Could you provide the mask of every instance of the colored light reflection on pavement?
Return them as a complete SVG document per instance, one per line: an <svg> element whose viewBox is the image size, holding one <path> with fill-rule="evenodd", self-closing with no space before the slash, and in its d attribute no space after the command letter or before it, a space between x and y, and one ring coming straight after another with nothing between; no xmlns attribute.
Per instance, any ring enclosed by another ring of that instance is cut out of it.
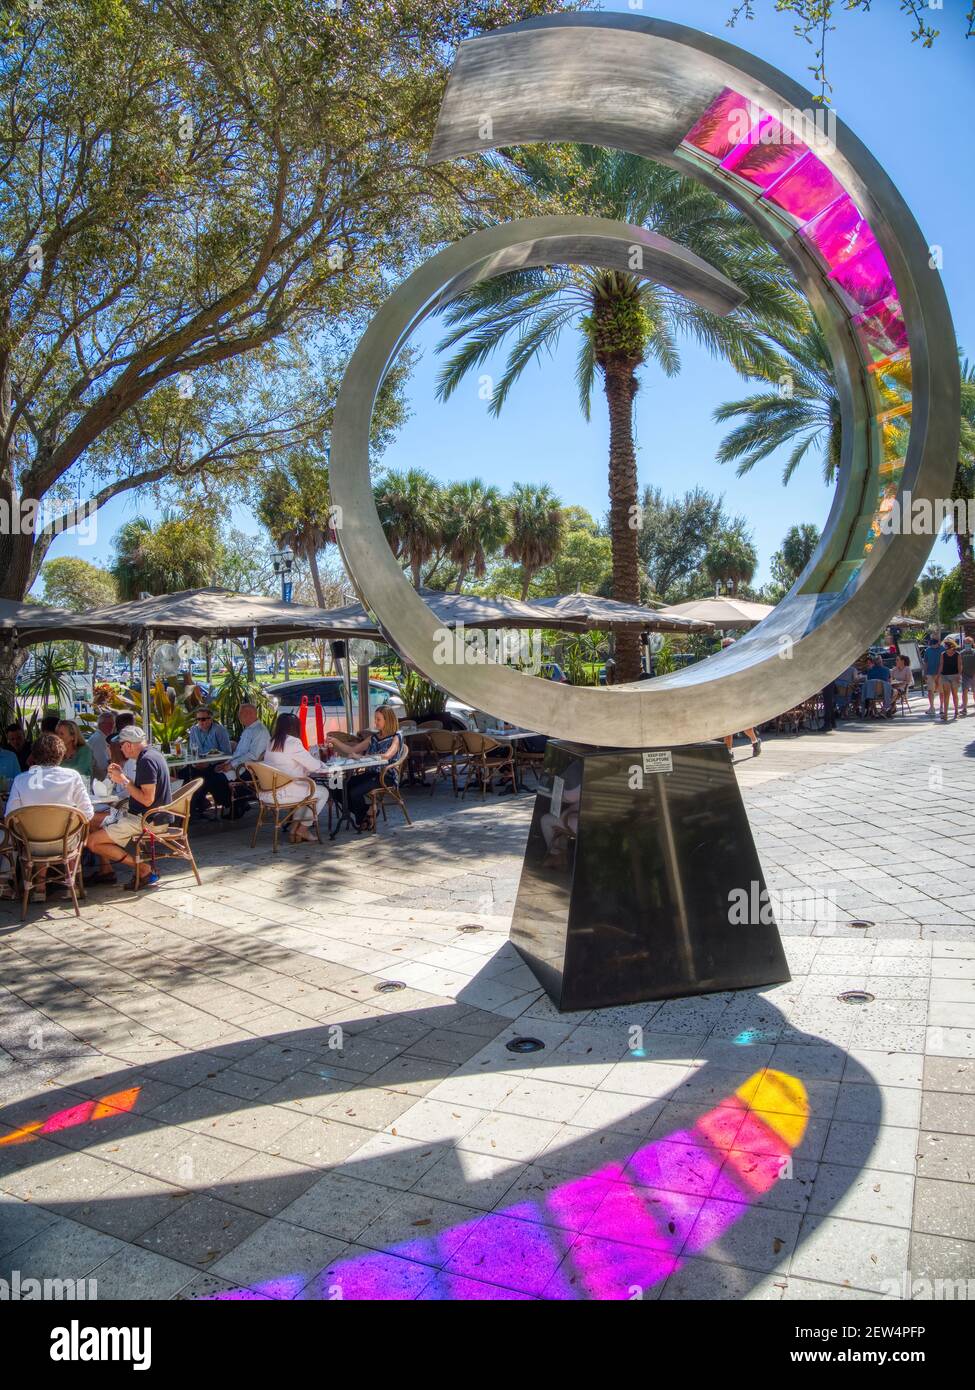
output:
<svg viewBox="0 0 975 1390"><path fill-rule="evenodd" d="M630 1299L655 1287L681 1266L682 1254L701 1254L747 1214L754 1202L790 1173L789 1160L805 1134L810 1113L806 1090L796 1077L763 1068L685 1129L642 1145L622 1162L612 1162L584 1176L569 1176L539 1197L484 1215L472 1211L470 1222L339 1262L315 1274L295 1274L208 1297L212 1300L308 1297L357 1300Z"/></svg>
<svg viewBox="0 0 975 1390"><path fill-rule="evenodd" d="M19 1144L32 1141L36 1138L68 1128L129 1112L133 1109L141 1088L137 1086L99 1099L90 1100L55 1113L46 1120L30 1123L0 1138L0 1146Z"/></svg>

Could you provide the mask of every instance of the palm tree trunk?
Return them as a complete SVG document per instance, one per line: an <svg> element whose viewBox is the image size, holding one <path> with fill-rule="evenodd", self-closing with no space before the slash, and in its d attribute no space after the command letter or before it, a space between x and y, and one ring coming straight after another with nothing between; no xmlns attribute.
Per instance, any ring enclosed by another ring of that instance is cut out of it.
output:
<svg viewBox="0 0 975 1390"><path fill-rule="evenodd" d="M975 607L975 552L971 536L964 532L959 531L955 533L959 559L963 610L966 612Z"/></svg>
<svg viewBox="0 0 975 1390"><path fill-rule="evenodd" d="M323 589L318 564L317 555L313 545L308 545L307 554L310 572L318 604L322 608L326 607Z"/></svg>
<svg viewBox="0 0 975 1390"><path fill-rule="evenodd" d="M640 598L638 532L635 520L638 515L637 471L632 426L633 401L638 387L634 365L627 360L611 359L604 364L604 388L608 404L610 423L609 485L613 580L613 597L619 601L638 603ZM616 682L636 681L641 672L640 635L632 630L623 630L616 634Z"/></svg>
<svg viewBox="0 0 975 1390"><path fill-rule="evenodd" d="M520 597L522 601L527 601L529 592L530 584L533 577L533 573L524 563L522 566L522 585Z"/></svg>

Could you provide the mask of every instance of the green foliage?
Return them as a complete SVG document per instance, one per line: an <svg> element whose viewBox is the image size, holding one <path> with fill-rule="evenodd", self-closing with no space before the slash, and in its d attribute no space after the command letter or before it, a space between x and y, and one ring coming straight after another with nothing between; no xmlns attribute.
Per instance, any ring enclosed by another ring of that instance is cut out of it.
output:
<svg viewBox="0 0 975 1390"><path fill-rule="evenodd" d="M116 602L116 582L112 574L78 557L66 556L49 561L43 565L41 572L42 589L44 602L54 607L80 613L111 605Z"/></svg>
<svg viewBox="0 0 975 1390"><path fill-rule="evenodd" d="M509 522L505 502L499 489L475 478L469 481L452 484L444 494L442 520L445 554L459 568L455 591L460 592L465 578L470 572L478 579L483 578L487 571L488 557L505 543L509 536Z"/></svg>
<svg viewBox="0 0 975 1390"><path fill-rule="evenodd" d="M262 721L270 727L273 722L275 711L274 705L260 683L250 684L244 663L235 663L229 656L224 663L222 678L209 704L216 719L227 729L231 739L238 739L242 731L238 715L238 708L241 703L249 702L254 704Z"/></svg>
<svg viewBox="0 0 975 1390"><path fill-rule="evenodd" d="M792 587L811 558L819 542L821 533L813 523L800 523L789 528L778 551L771 558L771 572L773 581L771 602L778 602Z"/></svg>
<svg viewBox="0 0 975 1390"><path fill-rule="evenodd" d="M669 636L664 636L659 649L654 655L653 661L654 665L654 672L656 676L669 674L677 668L674 643Z"/></svg>
<svg viewBox="0 0 975 1390"><path fill-rule="evenodd" d="M757 553L743 522L740 518L710 539L702 566L711 581L719 583L736 593L751 579L757 564Z"/></svg>
<svg viewBox="0 0 975 1390"><path fill-rule="evenodd" d="M319 440L328 426L337 375L369 315L430 246L455 238L469 214L503 221L524 203L524 195L498 160L459 161L447 177L425 161L456 42L474 33L552 9L549 0L427 0L423 5L311 0L62 0L39 4L23 1L0 14L0 143L4 148L0 230L0 320L4 325L0 394L9 427L0 432L0 478L6 488L22 480L24 496L83 495L99 506L133 488L220 498L255 475L263 458ZM54 535L49 527L40 535L0 535L0 593L21 598Z"/></svg>
<svg viewBox="0 0 975 1390"><path fill-rule="evenodd" d="M956 566L944 579L941 584L938 595L938 616L943 624L953 627L959 615L965 610L963 596L960 566Z"/></svg>
<svg viewBox="0 0 975 1390"><path fill-rule="evenodd" d="M33 675L22 685L20 693L29 699L38 701L43 708L52 705L70 708L72 704L72 687L68 677L72 666L50 646L35 649Z"/></svg>
<svg viewBox="0 0 975 1390"><path fill-rule="evenodd" d="M406 717L410 719L417 719L425 715L435 715L445 712L448 697L447 692L437 685L429 681L418 671L402 667L395 679L397 689L404 706Z"/></svg>
<svg viewBox="0 0 975 1390"><path fill-rule="evenodd" d="M641 561L655 594L666 602L680 601L683 596L682 588L700 566L712 536L732 524L723 507L723 499L701 488L690 490L681 497L665 498L660 489L646 487L640 505L638 542Z"/></svg>
<svg viewBox="0 0 975 1390"><path fill-rule="evenodd" d="M378 479L374 489L376 508L386 537L395 555L409 569L414 587L420 588L423 568L444 545L444 491L434 477L423 470L414 468L404 472L389 470Z"/></svg>
<svg viewBox="0 0 975 1390"><path fill-rule="evenodd" d="M160 595L208 586L214 583L221 553L219 517L194 508L182 516L169 510L157 524L141 516L123 525L112 540L115 552L112 570L122 600L137 599L142 591Z"/></svg>
<svg viewBox="0 0 975 1390"><path fill-rule="evenodd" d="M598 686L598 673L591 663L598 660L601 635L591 633L577 635L564 644L561 664L569 684L576 686Z"/></svg>
<svg viewBox="0 0 975 1390"><path fill-rule="evenodd" d="M565 533L565 517L559 500L548 485L516 484L507 500L510 532L504 551L506 557L519 563L521 567L520 598L526 599L535 574L555 559L559 553Z"/></svg>
<svg viewBox="0 0 975 1390"><path fill-rule="evenodd" d="M172 752L175 739L186 739L192 716L188 710L175 699L170 696L162 679L157 679L150 691L149 706L150 716L149 720L152 742L159 746L163 752Z"/></svg>

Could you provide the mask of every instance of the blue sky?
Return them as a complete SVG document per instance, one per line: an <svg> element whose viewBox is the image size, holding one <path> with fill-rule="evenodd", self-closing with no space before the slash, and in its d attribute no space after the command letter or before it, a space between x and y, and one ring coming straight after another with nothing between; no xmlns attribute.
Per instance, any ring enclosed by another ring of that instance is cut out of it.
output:
<svg viewBox="0 0 975 1390"><path fill-rule="evenodd" d="M880 161L911 208L928 242L943 247L943 276L960 346L975 358L975 288L972 283L971 229L975 222L975 196L968 149L975 57L975 40L963 39L965 0L948 0L928 18L943 33L929 51L910 41L910 22L893 0L886 0L868 13L839 10L826 54L834 108ZM554 355L524 374L497 421L489 415L472 376L445 406L435 401L434 386L438 363L433 348L443 329L432 324L413 341L423 352L409 391L413 415L385 456L390 467L425 467L444 482L478 476L507 490L514 482L548 482L567 504L579 504L600 518L607 508L608 429L601 397L595 399L592 422L586 425L578 408L573 379L576 340L568 333ZM724 494L728 510L748 517L760 557L756 584L768 578L769 561L789 526L797 522L824 523L831 498L816 461L808 457L787 488L781 485L781 462L774 458L742 479L713 459L723 431L711 421L712 408L749 390L732 371L686 341L681 376L668 380L652 367L644 371L635 410L640 485L652 484L674 494L698 484ZM807 85L814 51L795 36L791 17L774 13L772 0L756 0L757 21L724 28L733 0L649 0L633 6L616 0L603 9L648 14L724 35ZM130 497L112 503L99 514L96 545L79 546L74 536L59 537L48 557L76 553L96 563L109 562L112 536L124 519L152 510ZM954 562L954 548L938 541L931 559L949 568ZM234 523L250 533L259 529L248 511L236 508Z"/></svg>

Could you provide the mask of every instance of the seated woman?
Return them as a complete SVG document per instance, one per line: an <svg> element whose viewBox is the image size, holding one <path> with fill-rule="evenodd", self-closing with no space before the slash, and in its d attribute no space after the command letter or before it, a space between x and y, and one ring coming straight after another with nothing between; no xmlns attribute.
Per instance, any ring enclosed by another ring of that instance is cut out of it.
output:
<svg viewBox="0 0 975 1390"><path fill-rule="evenodd" d="M892 690L895 697L910 690L913 683L913 677L909 658L901 654L896 657L895 665L890 674Z"/></svg>
<svg viewBox="0 0 975 1390"><path fill-rule="evenodd" d="M57 725L56 733L65 745L66 753L60 766L76 771L90 785L93 774L93 765L92 752L83 738L77 722L71 720L63 720Z"/></svg>
<svg viewBox="0 0 975 1390"><path fill-rule="evenodd" d="M317 755L304 747L300 735L300 723L296 715L283 713L277 717L269 747L262 760L265 764L297 780L277 791L277 801L280 806L302 801L308 795L307 782L309 775L322 774L324 767ZM293 844L315 839L307 827L311 824L311 808L304 808L293 816L290 838ZM329 794L325 786L315 785L315 819L319 816L328 802ZM264 802L271 802L271 793L259 792L259 799Z"/></svg>
<svg viewBox="0 0 975 1390"><path fill-rule="evenodd" d="M375 717L378 731L361 741L351 745L345 750L348 756L357 756L367 752L381 755L386 764L395 764L402 753L403 743L397 716L390 706L384 705L377 709ZM381 776L385 771L387 783L398 781L398 771L376 766L352 777L349 782L349 804L358 830L370 829L375 812L368 801L368 794L380 784Z"/></svg>

